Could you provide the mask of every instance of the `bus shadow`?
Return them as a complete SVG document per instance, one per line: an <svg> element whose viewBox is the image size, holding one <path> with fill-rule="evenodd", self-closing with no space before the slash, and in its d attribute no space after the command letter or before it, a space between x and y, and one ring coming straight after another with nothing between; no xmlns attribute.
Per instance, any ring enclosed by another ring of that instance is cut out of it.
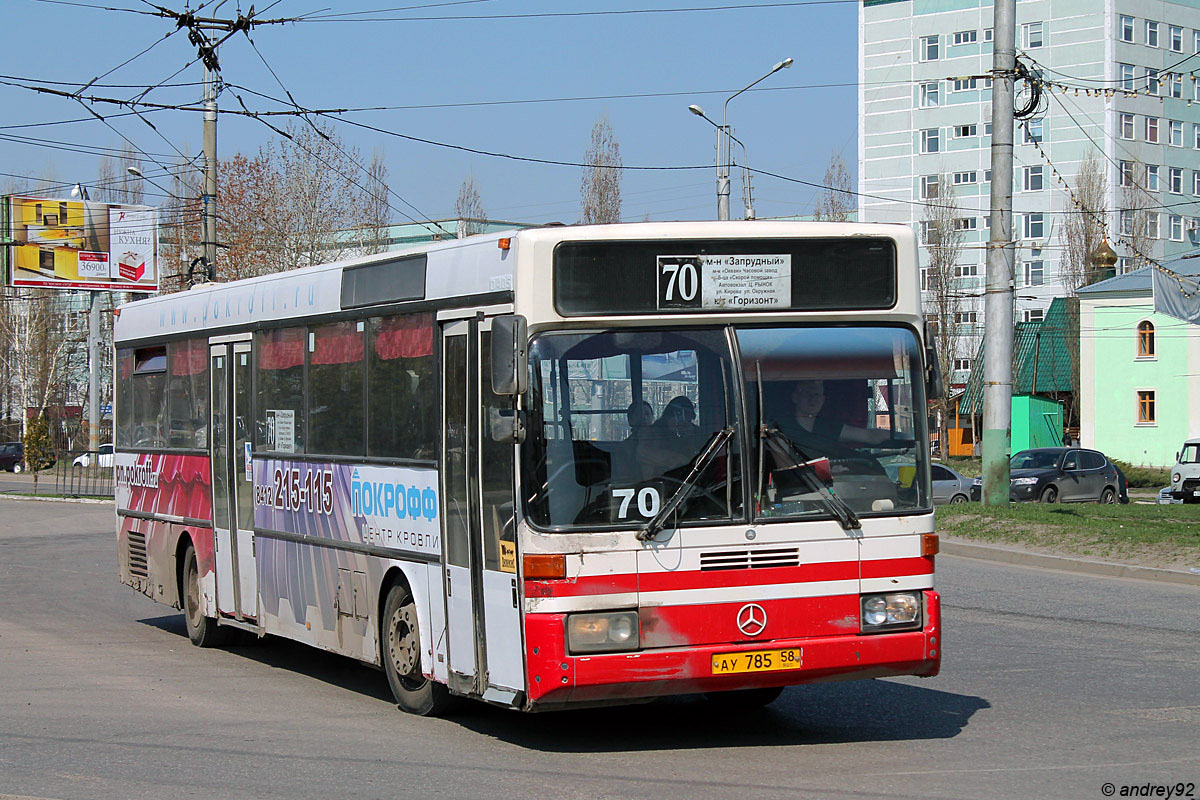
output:
<svg viewBox="0 0 1200 800"><path fill-rule="evenodd" d="M466 729L532 750L551 752L610 752L898 741L955 738L978 710L992 707L984 698L937 690L898 679L833 682L791 687L768 707L733 711L714 706L697 695L663 698L649 704L524 714L474 701L458 700L448 715L448 720ZM290 671L391 705L395 703L382 673L345 657L282 638L245 636L222 649L272 668ZM186 639L187 635L182 613L138 620L143 624Z"/></svg>
<svg viewBox="0 0 1200 800"><path fill-rule="evenodd" d="M555 752L621 752L659 750L897 741L950 738L959 735L976 711L991 707L987 700L888 680L833 682L788 688L778 700L764 708L735 711L719 710L699 696L665 698L646 705L599 709L555 712L528 716L480 705L464 706L453 719L468 729L532 750Z"/></svg>
<svg viewBox="0 0 1200 800"><path fill-rule="evenodd" d="M261 638L237 631L233 641L219 649L275 669L290 671L364 696L395 704L383 673L344 656L327 652L311 646L274 636ZM142 619L141 623L187 639L187 631L182 613Z"/></svg>

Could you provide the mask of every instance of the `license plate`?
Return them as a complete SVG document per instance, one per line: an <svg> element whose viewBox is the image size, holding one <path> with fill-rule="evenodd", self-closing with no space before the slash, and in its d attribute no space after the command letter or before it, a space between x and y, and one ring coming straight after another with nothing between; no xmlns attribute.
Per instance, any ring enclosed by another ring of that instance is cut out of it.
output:
<svg viewBox="0 0 1200 800"><path fill-rule="evenodd" d="M1200 497L1200 490L1194 490L1193 493L1194 496Z"/></svg>
<svg viewBox="0 0 1200 800"><path fill-rule="evenodd" d="M802 668L803 648L717 654L711 656L711 671L715 675L798 669Z"/></svg>

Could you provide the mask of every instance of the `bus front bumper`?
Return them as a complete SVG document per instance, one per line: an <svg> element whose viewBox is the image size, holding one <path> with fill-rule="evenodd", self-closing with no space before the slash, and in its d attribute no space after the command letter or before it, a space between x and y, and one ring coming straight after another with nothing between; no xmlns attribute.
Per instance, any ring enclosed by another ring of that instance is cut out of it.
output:
<svg viewBox="0 0 1200 800"><path fill-rule="evenodd" d="M910 675L930 677L940 672L942 638L938 592L926 589L924 627L912 631L769 640L697 647L653 649L626 653L567 655L564 640L564 614L531 614L526 617L528 684L528 706L531 710L575 704L629 701L666 695L772 687L835 680ZM800 650L799 666L792 669L713 675L713 656L779 650Z"/></svg>

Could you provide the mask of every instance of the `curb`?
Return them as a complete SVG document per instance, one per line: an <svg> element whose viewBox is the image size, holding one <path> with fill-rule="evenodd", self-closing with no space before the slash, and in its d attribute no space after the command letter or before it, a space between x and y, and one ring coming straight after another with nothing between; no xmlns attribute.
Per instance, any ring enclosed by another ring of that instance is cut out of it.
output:
<svg viewBox="0 0 1200 800"><path fill-rule="evenodd" d="M1021 566L1038 567L1108 577L1129 578L1196 586L1200 587L1200 574L1175 570L1127 565L1117 563L1036 553L1008 547L969 543L959 540L948 540L943 538L940 547L941 554L1006 563Z"/></svg>
<svg viewBox="0 0 1200 800"><path fill-rule="evenodd" d="M19 501L48 502L91 504L112 504L116 500L70 497L36 496L17 495L0 493L0 499Z"/></svg>

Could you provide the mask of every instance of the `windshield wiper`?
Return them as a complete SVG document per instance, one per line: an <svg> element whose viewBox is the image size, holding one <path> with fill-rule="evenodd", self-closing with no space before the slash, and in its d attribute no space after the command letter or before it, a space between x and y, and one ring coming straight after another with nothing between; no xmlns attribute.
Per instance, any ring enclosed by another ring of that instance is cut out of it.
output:
<svg viewBox="0 0 1200 800"><path fill-rule="evenodd" d="M853 510L831 487L826 485L817 475L810 458L799 449L792 440L777 429L763 423L760 427L760 444L770 445L777 464L789 460L793 462L781 468L785 470L794 470L801 480L813 490L821 501L836 517L844 530L861 529L861 522Z"/></svg>
<svg viewBox="0 0 1200 800"><path fill-rule="evenodd" d="M735 426L728 426L714 433L693 464L692 469L673 494L663 505L657 514L642 527L637 534L637 539L643 541L653 538L661 531L666 520L687 497L695 486L700 475L722 450L723 447L735 433Z"/></svg>

